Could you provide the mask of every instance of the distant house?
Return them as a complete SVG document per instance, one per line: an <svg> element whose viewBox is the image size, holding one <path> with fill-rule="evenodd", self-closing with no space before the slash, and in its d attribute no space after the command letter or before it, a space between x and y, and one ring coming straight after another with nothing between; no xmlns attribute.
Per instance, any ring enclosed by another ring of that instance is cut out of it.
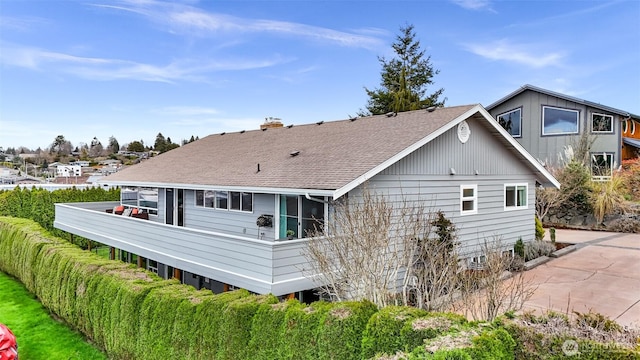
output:
<svg viewBox="0 0 640 360"><path fill-rule="evenodd" d="M528 151L536 158L548 165L558 165L558 156L564 152L565 147L577 144L579 137L586 134L596 139L590 150L591 165L594 177L605 178L611 175L612 166L621 164L622 135L622 124L638 121L639 117L622 110L529 85L525 85L486 107L492 116L507 129L512 136Z"/></svg>
<svg viewBox="0 0 640 360"><path fill-rule="evenodd" d="M237 287L260 293L305 297L305 291L318 285L303 270L308 263L302 252L308 242L319 240L307 237L307 231L332 221L333 203L346 198L356 202L364 186L391 199L405 198L444 212L459 228L460 254L470 261L479 255L481 243L500 237L506 250L510 251L517 239L534 240L535 186L559 186L557 181L479 105L470 105L399 113L344 120L211 135L105 177L101 183L121 186L121 201L114 203L80 203L56 204L55 228L109 245L115 258L136 262L163 277L175 277L186 283L218 292Z"/></svg>
<svg viewBox="0 0 640 360"><path fill-rule="evenodd" d="M74 165L58 164L56 167L56 176L59 177L77 177L82 176L82 167L79 165Z"/></svg>
<svg viewBox="0 0 640 360"><path fill-rule="evenodd" d="M71 164L69 165L76 165L82 167L89 167L90 165L90 161L84 160L77 160L69 163Z"/></svg>

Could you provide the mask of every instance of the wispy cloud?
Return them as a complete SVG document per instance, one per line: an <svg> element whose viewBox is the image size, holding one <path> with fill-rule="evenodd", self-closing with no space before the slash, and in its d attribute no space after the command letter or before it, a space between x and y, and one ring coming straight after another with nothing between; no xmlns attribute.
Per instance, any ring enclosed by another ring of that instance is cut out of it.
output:
<svg viewBox="0 0 640 360"><path fill-rule="evenodd" d="M550 52L547 46L532 44L514 44L507 40L499 40L490 43L470 44L463 45L467 50L475 54L491 60L511 62L524 65L535 68L540 68L552 66L561 66L565 55L560 52Z"/></svg>
<svg viewBox="0 0 640 360"><path fill-rule="evenodd" d="M165 65L150 64L118 59L85 57L44 50L43 49L2 44L2 50L0 54L0 63L35 70L65 73L92 80L111 80L126 79L170 83L181 81L208 82L206 74L218 71L235 71L269 67L290 61L284 57L274 56L269 59L249 60L237 59L217 60L181 59L172 61Z"/></svg>
<svg viewBox="0 0 640 360"><path fill-rule="evenodd" d="M241 18L224 14L208 12L198 8L184 4L168 3L152 1L124 1L117 5L102 4L94 5L99 7L132 12L146 17L167 27L172 32L208 37L223 33L243 34L254 33L261 34L268 33L322 41L348 47L375 49L384 44L380 36L383 32L368 28L360 30L342 31L292 22L264 19Z"/></svg>
<svg viewBox="0 0 640 360"><path fill-rule="evenodd" d="M25 32L30 32L35 31L42 26L47 24L50 22L47 20L42 18L30 16L26 17L12 17L0 16L0 29L10 30L14 31Z"/></svg>
<svg viewBox="0 0 640 360"><path fill-rule="evenodd" d="M453 3L457 5L466 9L473 10L492 10L491 7L491 1L489 0L449 0Z"/></svg>

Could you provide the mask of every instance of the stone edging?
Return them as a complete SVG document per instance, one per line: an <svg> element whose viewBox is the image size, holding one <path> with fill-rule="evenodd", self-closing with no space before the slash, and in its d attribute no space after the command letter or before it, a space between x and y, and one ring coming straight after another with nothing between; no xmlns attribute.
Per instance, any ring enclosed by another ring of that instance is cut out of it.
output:
<svg viewBox="0 0 640 360"><path fill-rule="evenodd" d="M573 244L565 247L550 254L550 257L555 258L565 255L576 250L577 248L575 244Z"/></svg>

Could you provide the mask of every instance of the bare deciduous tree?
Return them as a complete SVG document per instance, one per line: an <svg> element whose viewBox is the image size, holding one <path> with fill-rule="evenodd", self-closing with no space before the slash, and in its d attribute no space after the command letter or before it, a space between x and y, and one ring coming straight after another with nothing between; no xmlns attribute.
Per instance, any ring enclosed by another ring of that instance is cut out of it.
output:
<svg viewBox="0 0 640 360"><path fill-rule="evenodd" d="M304 253L312 267L304 271L317 277L320 291L332 298L339 301L350 299L356 300L367 299L380 306L408 303L408 295L401 296L400 289L408 287L405 273L413 268L417 251L417 239L428 238L430 229L430 213L425 210L424 202L415 202L402 199L395 202L387 197L373 193L365 186L360 196L336 203L330 216L330 222L322 229L317 230L313 235L320 239L310 242Z"/></svg>
<svg viewBox="0 0 640 360"><path fill-rule="evenodd" d="M460 291L458 300L452 303L451 310L461 313L476 320L484 320L491 321L501 314L510 311L516 311L521 310L525 302L529 300L537 288L534 284L532 278L528 277L525 272L509 272L513 260L512 256L504 254L505 249L502 245L500 238L494 238L492 242L485 242L482 246L484 261L480 270L462 272L460 278Z"/></svg>

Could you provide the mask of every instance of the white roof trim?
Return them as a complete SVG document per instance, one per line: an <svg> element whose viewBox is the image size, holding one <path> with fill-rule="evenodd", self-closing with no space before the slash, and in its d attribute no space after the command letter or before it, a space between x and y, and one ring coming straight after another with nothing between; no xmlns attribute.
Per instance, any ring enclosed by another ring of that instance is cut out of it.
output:
<svg viewBox="0 0 640 360"><path fill-rule="evenodd" d="M559 189L560 183L508 133L504 130L482 106L478 104L448 123L412 145L342 187L336 190L333 194L334 199L339 198L390 166L451 129L459 123L469 118L479 112L513 147L535 167L549 182Z"/></svg>
<svg viewBox="0 0 640 360"><path fill-rule="evenodd" d="M109 182L108 176L97 182L101 185L122 186L165 188L187 189L196 190L208 190L231 191L274 194L299 195L303 195L307 193L314 196L333 196L334 190L291 188L257 187L235 186L200 185L195 184L173 183L147 182L125 181L119 181Z"/></svg>

